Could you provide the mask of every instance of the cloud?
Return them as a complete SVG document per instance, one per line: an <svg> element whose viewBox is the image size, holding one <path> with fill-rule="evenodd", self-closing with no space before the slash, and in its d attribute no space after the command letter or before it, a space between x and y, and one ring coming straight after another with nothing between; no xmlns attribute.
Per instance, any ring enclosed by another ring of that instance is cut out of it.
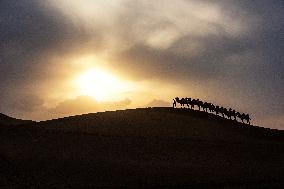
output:
<svg viewBox="0 0 284 189"><path fill-rule="evenodd" d="M72 87L68 88L66 79L70 72L76 71L79 67L69 60L88 54L99 54L105 59L109 67L127 78L138 82L143 81L160 83L164 88L175 85L181 88L177 93L186 94L200 94L202 98L221 104L239 108L245 112L252 113L261 119L263 111L269 116L283 112L284 68L283 43L283 2L279 0L240 1L226 0L211 1L205 0L178 0L174 2L169 0L148 1L144 0L135 1L123 0L106 1L100 0L93 1L61 0L38 1L34 0L1 0L0 5L0 95L1 111L21 112L33 111L42 104L55 103L59 101L64 101L63 95L70 93ZM31 104L31 110L26 109L24 104ZM34 104L29 100L23 99L34 99Z"/></svg>
<svg viewBox="0 0 284 189"><path fill-rule="evenodd" d="M166 101L157 99L153 99L152 101L147 104L147 107L167 107L171 106L171 103L170 103Z"/></svg>
<svg viewBox="0 0 284 189"><path fill-rule="evenodd" d="M73 115L88 113L93 112L106 111L110 110L125 109L131 104L131 100L127 98L121 101L111 102L99 102L95 100L91 97L85 96L79 96L79 97L61 102L54 108L49 109L48 111L53 114L58 116L58 115L62 116Z"/></svg>
<svg viewBox="0 0 284 189"><path fill-rule="evenodd" d="M41 97L31 93L24 92L20 92L19 95L10 96L0 100L1 105L0 108L0 112L2 112L6 114L16 118L27 119L36 119L40 117L42 119L46 113L44 105L44 101ZM41 113L41 117L39 116Z"/></svg>
<svg viewBox="0 0 284 189"><path fill-rule="evenodd" d="M43 104L44 104L44 100L37 96L32 94L23 94L25 95L16 96L12 99L8 101L4 102L2 102L1 107L4 107L6 108L4 109L1 108L0 111L9 111L9 109L12 113L15 109L16 110L20 112L30 112L35 111L41 108L42 108Z"/></svg>
<svg viewBox="0 0 284 189"><path fill-rule="evenodd" d="M67 20L66 20L57 12L50 9L40 1L28 0L19 1L13 0L4 0L0 2L0 42L0 72L1 70L0 78L1 82L0 85L1 89L0 96L2 98L8 93L15 91L14 87L16 84L19 91L27 90L27 89L31 90L31 83L36 86L35 81L40 82L45 79L49 74L53 75L52 73L48 73L49 68L53 66L49 64L49 59L56 53L61 54L68 48L79 41L83 41L85 36Z"/></svg>
<svg viewBox="0 0 284 189"><path fill-rule="evenodd" d="M129 73L136 76L136 79L151 78L155 78L159 77L164 79L173 80L206 80L215 79L226 74L226 70L220 68L224 68L224 61L229 57L235 55L240 56L250 50L249 44L246 43L245 40L239 39L231 39L223 36L203 37L195 37L188 35L173 43L171 47L165 50L163 49L157 49L147 46L144 44L137 44L119 54L117 59L119 62L117 65L117 69L123 69L128 71L133 70ZM231 65L231 67L236 67L240 65Z"/></svg>
<svg viewBox="0 0 284 189"><path fill-rule="evenodd" d="M0 2L0 59L0 103L2 112L11 112L15 115L23 117L23 114L34 110L35 103L37 106L46 100L46 91L53 91L59 89L54 89L54 85L60 86L60 81L65 75L61 75L63 68L59 62L51 62L50 60L55 56L60 54L61 57L76 44L85 40L87 36L69 21L65 19L60 13L51 9L44 1L26 0L19 1L15 0L4 0Z"/></svg>

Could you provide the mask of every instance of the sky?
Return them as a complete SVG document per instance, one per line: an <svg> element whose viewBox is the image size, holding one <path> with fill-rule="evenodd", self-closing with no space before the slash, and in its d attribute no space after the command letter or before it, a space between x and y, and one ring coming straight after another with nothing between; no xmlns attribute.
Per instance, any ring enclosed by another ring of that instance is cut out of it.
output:
<svg viewBox="0 0 284 189"><path fill-rule="evenodd" d="M154 1L142 0L80 0L0 0L0 112L22 119L44 120L71 115L110 110L155 106L171 106L174 96L196 98L226 107L230 107L238 111L250 114L254 125L284 130L284 47L284 2L280 0L209 0L158 0Z"/></svg>

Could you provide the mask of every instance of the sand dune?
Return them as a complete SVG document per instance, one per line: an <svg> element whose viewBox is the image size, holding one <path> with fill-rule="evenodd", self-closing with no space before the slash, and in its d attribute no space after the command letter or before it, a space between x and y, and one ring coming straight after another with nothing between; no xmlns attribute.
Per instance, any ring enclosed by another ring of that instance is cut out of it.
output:
<svg viewBox="0 0 284 189"><path fill-rule="evenodd" d="M1 113L0 114L0 126L7 125L19 125L29 123L33 122L30 120L23 120L10 117Z"/></svg>
<svg viewBox="0 0 284 189"><path fill-rule="evenodd" d="M0 144L1 154L0 188L7 188L25 187L30 188L88 188L105 187L112 188L121 187L128 188L171 187L198 188L255 188L264 187L281 188L284 184L284 135L283 131L274 130L243 124L202 112L182 109L162 108L147 108L141 109L108 112L80 115L41 122L15 126L0 126Z"/></svg>

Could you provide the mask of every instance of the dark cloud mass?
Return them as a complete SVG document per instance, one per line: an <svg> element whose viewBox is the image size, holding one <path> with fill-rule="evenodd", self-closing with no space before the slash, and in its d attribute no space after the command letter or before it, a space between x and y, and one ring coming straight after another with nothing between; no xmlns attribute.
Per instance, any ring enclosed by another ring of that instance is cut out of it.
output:
<svg viewBox="0 0 284 189"><path fill-rule="evenodd" d="M82 51L107 54L107 58L110 62L112 69L134 81L158 81L165 84L173 84L181 87L183 94L192 95L192 90L198 90L202 98L252 114L259 124L263 126L284 129L284 63L283 47L284 43L284 3L280 0L238 1L228 0L210 1L204 0L152 1L133 1L121 0L106 2L101 0L80 2L73 0L46 1L24 0L1 0L0 5L0 101L1 105L0 111L16 115L25 115L20 112L48 111L44 107L45 101L42 89L48 90L53 87L50 83L58 81L62 78L58 69L50 69L54 67L65 68L57 62L49 61L53 57L68 57L68 54L78 54ZM78 104L79 98L75 102L67 100L59 104L54 110L60 112L73 104ZM92 106L77 113L85 112L89 110L98 111L98 105L91 102ZM173 97L167 99L156 100L149 104L164 104ZM191 86L199 86L194 89Z"/></svg>
<svg viewBox="0 0 284 189"><path fill-rule="evenodd" d="M15 0L5 0L0 2L0 73L0 85L1 89L0 94L0 103L4 105L0 107L0 111L5 112L26 111L31 110L30 106L34 106L35 102L39 101L40 97L36 96L41 92L37 90L40 85L44 85L40 82L53 74L48 72L48 67L53 65L48 64L47 57L56 52L56 53L64 51L65 47L75 42L80 37L79 32L58 13L49 9L38 1L28 0L19 1ZM31 102L26 104L22 102ZM15 104L24 104L19 106Z"/></svg>
<svg viewBox="0 0 284 189"><path fill-rule="evenodd" d="M76 42L80 36L79 32L72 25L62 18L59 13L49 11L43 4L37 2L41 1L25 0L21 1L13 0L5 0L0 2L0 15L1 19L0 26L0 38L1 42L0 47L1 76L0 74L1 84L1 88L6 89L8 83L10 86L16 82L20 88L22 84L29 83L35 79L41 79L41 75L45 73L45 68L49 66L46 61L40 61L43 59L47 60L47 56L49 56L53 53L63 51L69 45Z"/></svg>

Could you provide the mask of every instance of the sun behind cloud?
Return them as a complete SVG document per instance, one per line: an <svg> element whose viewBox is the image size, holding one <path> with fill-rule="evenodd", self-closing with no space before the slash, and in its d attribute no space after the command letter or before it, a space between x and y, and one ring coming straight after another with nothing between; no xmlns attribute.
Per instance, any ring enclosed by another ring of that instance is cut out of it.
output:
<svg viewBox="0 0 284 189"><path fill-rule="evenodd" d="M96 68L90 68L83 72L78 75L75 80L75 83L78 90L78 95L85 95L90 96L94 98L98 101L104 101L116 99L118 97L122 95L122 93L128 92L131 91L132 87L130 83L122 80L110 73Z"/></svg>

